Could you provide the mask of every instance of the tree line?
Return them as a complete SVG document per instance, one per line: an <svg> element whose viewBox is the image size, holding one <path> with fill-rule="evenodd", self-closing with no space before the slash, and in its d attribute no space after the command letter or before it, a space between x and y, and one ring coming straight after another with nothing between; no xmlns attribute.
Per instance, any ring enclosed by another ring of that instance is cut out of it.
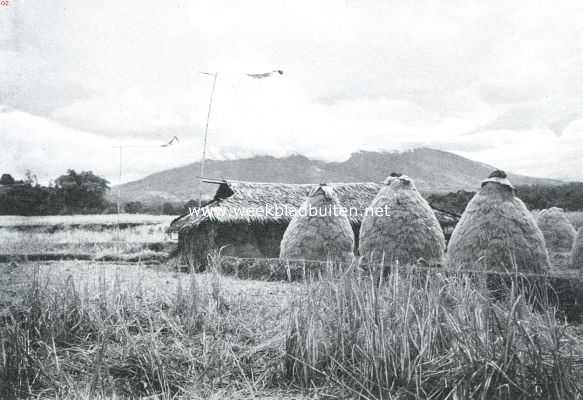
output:
<svg viewBox="0 0 583 400"><path fill-rule="evenodd" d="M583 183L579 182L573 182L560 185L552 186L530 185L522 185L516 187L516 195L524 202L528 209L533 210L537 210L546 209L552 207L559 207L567 211L579 211L583 210ZM445 194L431 194L427 196L427 199L433 207L461 215L470 200L474 197L475 192L461 190L456 192L452 192Z"/></svg>
<svg viewBox="0 0 583 400"><path fill-rule="evenodd" d="M89 171L76 172L72 168L47 185L39 184L35 175L29 171L22 180L16 180L9 174L3 174L0 178L0 215L22 215L26 216L43 215L117 213L117 206L115 202L108 201L106 195L110 188L108 180ZM529 209L543 209L555 206L570 211L583 211L583 183L574 182L555 186L525 185L516 187L517 196L522 199ZM137 201L124 202L121 211L127 213L178 215L186 214L190 207L197 207L199 202L192 200L185 203L174 203L150 204ZM430 194L426 196L431 205L436 208L460 215L476 192L461 190L444 194Z"/></svg>
<svg viewBox="0 0 583 400"><path fill-rule="evenodd" d="M21 215L25 216L48 215L89 214L117 213L117 204L108 200L106 196L110 188L109 183L106 179L95 174L91 171L85 171L77 172L71 168L67 173L60 176L46 185L39 184L35 175L29 171L23 180L16 180L9 174L3 174L0 178L0 215ZM159 205L147 205L137 201L122 204L122 212L177 215L185 213L185 204L167 203Z"/></svg>

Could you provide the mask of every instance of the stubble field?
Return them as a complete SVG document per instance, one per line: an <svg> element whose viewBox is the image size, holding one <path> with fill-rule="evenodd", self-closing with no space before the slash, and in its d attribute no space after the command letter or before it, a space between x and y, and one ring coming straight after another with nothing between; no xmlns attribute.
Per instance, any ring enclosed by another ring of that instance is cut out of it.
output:
<svg viewBox="0 0 583 400"><path fill-rule="evenodd" d="M212 264L209 272L193 274L175 272L173 262L156 264L85 261L28 261L14 258L0 265L0 398L118 399L123 398L178 399L203 398L361 398L366 399L581 398L583 389L583 336L577 321L566 321L547 299L518 284L507 289L504 296L494 298L481 277L435 271L421 274L398 270L381 280L379 271L362 269L358 264L346 267L327 264L318 276L301 282L244 280L222 274L220 259ZM156 228L166 221L128 227L127 243L138 235L143 243L167 240ZM68 237L79 238L65 229L52 232L35 232L30 235L47 235L46 247L30 242L32 252L54 249L55 243L71 243ZM111 232L82 224L88 233L80 242L105 243Z"/></svg>

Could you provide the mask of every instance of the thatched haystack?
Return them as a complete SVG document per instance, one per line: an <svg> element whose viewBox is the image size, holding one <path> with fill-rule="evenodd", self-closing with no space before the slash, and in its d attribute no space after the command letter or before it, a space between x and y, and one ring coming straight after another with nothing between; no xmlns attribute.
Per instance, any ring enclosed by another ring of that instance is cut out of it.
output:
<svg viewBox="0 0 583 400"><path fill-rule="evenodd" d="M453 268L476 269L483 269L497 271L509 271L516 269L521 272L541 273L548 270L550 263L543 236L534 219L522 201L515 196L515 190L503 171L495 171L482 183L480 191L474 196L467 206L451 237L448 247L447 257L449 267Z"/></svg>
<svg viewBox="0 0 583 400"><path fill-rule="evenodd" d="M331 186L320 185L309 193L308 197L301 208L291 221L284 234L281 243L280 258L288 259L319 260L325 261L329 259L344 262L349 262L353 259L354 243L354 233L347 215L340 211L341 206Z"/></svg>
<svg viewBox="0 0 583 400"><path fill-rule="evenodd" d="M579 269L583 269L583 226L577 232L574 242L571 254L570 263L571 268Z"/></svg>
<svg viewBox="0 0 583 400"><path fill-rule="evenodd" d="M543 234L548 251L557 252L569 252L572 248L576 233L575 229L568 219L566 215L561 208L553 207L542 211L538 215L536 221Z"/></svg>
<svg viewBox="0 0 583 400"><path fill-rule="evenodd" d="M397 261L402 265L414 264L421 260L430 265L440 264L443 260L445 247L445 241L444 234L436 217L430 206L417 190L412 180L404 175L393 174L385 180L385 184L370 205L368 211L363 218L359 240L359 252L367 261L378 262L383 256L386 263Z"/></svg>

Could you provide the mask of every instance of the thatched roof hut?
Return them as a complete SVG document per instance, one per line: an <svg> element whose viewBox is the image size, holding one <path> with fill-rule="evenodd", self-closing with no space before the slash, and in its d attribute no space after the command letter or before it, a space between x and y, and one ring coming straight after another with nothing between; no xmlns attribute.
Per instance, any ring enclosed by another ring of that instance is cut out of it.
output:
<svg viewBox="0 0 583 400"><path fill-rule="evenodd" d="M205 179L205 183L213 183L219 185L212 201L200 209L175 219L167 231L179 234L179 250L184 261L204 267L209 251L225 246L222 254L242 257L279 257L280 245L284 232L292 218L290 213L281 211L301 208L307 194L317 185L307 184L262 183L230 180ZM367 183L330 183L340 204L349 210L348 218L352 226L356 239L365 210L370 204L383 185L369 182ZM452 231L458 219L449 213L435 210L435 214L446 234ZM256 210L265 210L258 214Z"/></svg>
<svg viewBox="0 0 583 400"><path fill-rule="evenodd" d="M535 220L521 200L515 196L515 190L503 171L496 171L481 183L481 188L468 204L462 216L453 233L448 245L447 256L449 267L456 268L481 269L500 271L517 270L521 272L530 272L539 273L547 271L550 265L549 258L542 233L536 224Z"/></svg>
<svg viewBox="0 0 583 400"><path fill-rule="evenodd" d="M280 258L287 259L312 260L350 262L354 255L354 233L346 209L342 207L332 187L322 184L313 189L306 198L305 202L290 222L282 238L280 254Z"/></svg>
<svg viewBox="0 0 583 400"><path fill-rule="evenodd" d="M583 269L583 226L577 232L571 253L570 262L570 267L577 269Z"/></svg>
<svg viewBox="0 0 583 400"><path fill-rule="evenodd" d="M381 189L370 205L369 212L364 216L360 232L359 249L361 255L370 261L377 261L383 258L387 262L397 261L400 265L415 264L421 259L430 265L442 264L445 248L445 240L443 232L436 216L427 202L417 190L413 182L409 177L402 175L398 176L392 175L386 179L385 184Z"/></svg>
<svg viewBox="0 0 583 400"><path fill-rule="evenodd" d="M576 233L575 229L562 209L557 207L553 207L542 211L537 215L536 221L543 234L548 251L557 252L569 252L572 248Z"/></svg>

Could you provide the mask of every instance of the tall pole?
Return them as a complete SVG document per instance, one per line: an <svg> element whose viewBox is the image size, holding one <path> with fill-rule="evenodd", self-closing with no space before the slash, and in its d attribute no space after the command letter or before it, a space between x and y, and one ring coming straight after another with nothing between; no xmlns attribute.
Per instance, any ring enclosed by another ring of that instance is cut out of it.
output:
<svg viewBox="0 0 583 400"><path fill-rule="evenodd" d="M119 221L119 216L121 209L121 196L122 166L122 152L123 146L119 144L119 178L118 183L117 204L117 209L118 219Z"/></svg>
<svg viewBox="0 0 583 400"><path fill-rule="evenodd" d="M121 199L122 169L123 171L123 148L126 147L132 148L147 147L161 147L165 148L173 145L179 141L178 137L174 136L169 142L162 144L158 146L153 146L127 145L125 146L120 143L118 146L113 146L114 149L117 148L119 149L119 169L117 193L117 202L116 233L116 245L117 251L119 254L120 246L120 214L122 210Z"/></svg>
<svg viewBox="0 0 583 400"><path fill-rule="evenodd" d="M211 114L213 98L217 79L218 75L218 71L212 74L206 73L204 74L213 75L213 81L209 103L206 122L204 134L204 139L203 143L202 156L200 166L199 194L199 207L202 207L202 188L204 173L204 169L206 157L206 152L209 122Z"/></svg>
<svg viewBox="0 0 583 400"><path fill-rule="evenodd" d="M119 254L120 248L120 229L119 225L120 223L121 201L121 195L122 173L122 157L123 147L120 143L119 148L119 176L117 196L117 206L116 229L116 254Z"/></svg>

